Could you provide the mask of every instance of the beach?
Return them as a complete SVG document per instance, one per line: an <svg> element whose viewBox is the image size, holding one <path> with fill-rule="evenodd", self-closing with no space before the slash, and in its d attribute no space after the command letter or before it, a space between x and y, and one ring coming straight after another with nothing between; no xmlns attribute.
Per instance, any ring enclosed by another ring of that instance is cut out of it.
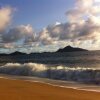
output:
<svg viewBox="0 0 100 100"><path fill-rule="evenodd" d="M0 99L3 100L100 100L100 92L91 91L79 90L74 89L70 88L66 88L55 86L53 86L51 85L38 82L34 82L17 79L17 80L8 79L0 78Z"/></svg>

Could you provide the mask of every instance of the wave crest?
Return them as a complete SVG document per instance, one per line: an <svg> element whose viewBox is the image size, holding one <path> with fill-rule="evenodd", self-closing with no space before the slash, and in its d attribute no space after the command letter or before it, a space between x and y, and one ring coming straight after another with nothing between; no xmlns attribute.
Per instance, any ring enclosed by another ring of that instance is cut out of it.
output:
<svg viewBox="0 0 100 100"><path fill-rule="evenodd" d="M26 63L22 64L16 63L8 63L5 65L0 67L0 73L4 74L19 75L31 76L35 76L49 78L53 79L66 80L71 81L86 82L84 83L89 82L99 84L100 82L100 68L90 68L76 67L71 68L67 66L53 66L55 65L50 66L42 64L32 63Z"/></svg>

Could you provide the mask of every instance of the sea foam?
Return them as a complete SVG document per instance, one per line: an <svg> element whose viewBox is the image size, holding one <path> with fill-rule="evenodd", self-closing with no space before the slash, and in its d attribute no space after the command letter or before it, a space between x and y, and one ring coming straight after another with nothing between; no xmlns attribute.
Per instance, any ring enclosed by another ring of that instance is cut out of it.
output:
<svg viewBox="0 0 100 100"><path fill-rule="evenodd" d="M18 63L8 63L5 65L0 67L0 73L4 74L17 75L32 76L42 77L47 78L61 80L74 81L81 82L90 83L94 83L99 84L100 82L100 68L96 68L92 67L93 68L78 67L80 66L76 67L72 67L57 65L51 65L53 66L49 65L42 64L32 63L26 63L22 64Z"/></svg>

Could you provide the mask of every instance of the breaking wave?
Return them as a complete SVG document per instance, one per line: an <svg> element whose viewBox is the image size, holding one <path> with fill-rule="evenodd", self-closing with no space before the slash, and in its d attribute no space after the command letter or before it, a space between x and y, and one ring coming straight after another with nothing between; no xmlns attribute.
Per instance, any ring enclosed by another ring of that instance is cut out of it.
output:
<svg viewBox="0 0 100 100"><path fill-rule="evenodd" d="M18 63L8 63L5 65L0 67L0 73L3 74L17 75L32 76L42 77L46 78L55 79L62 80L73 81L82 82L89 83L93 83L100 84L100 68L90 68L76 67L71 68L67 66L61 66L51 65L53 66L48 65L33 63L26 63L22 64Z"/></svg>

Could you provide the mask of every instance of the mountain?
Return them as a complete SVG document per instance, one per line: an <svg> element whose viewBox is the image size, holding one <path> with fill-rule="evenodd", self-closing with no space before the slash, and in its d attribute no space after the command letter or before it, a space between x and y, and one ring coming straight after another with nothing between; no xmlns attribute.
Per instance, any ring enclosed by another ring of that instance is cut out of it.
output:
<svg viewBox="0 0 100 100"><path fill-rule="evenodd" d="M39 52L35 53L27 54L22 52L16 51L12 53L8 54L0 54L0 56L18 56L22 55L27 56L35 55L39 56L43 55L41 56L45 55L49 55L61 52L75 52L84 51L88 51L88 50L80 48L75 48L70 46L66 46L65 48L57 50L56 52L47 52L37 53Z"/></svg>
<svg viewBox="0 0 100 100"><path fill-rule="evenodd" d="M14 55L12 56L17 55L26 55L26 53L23 53L21 52L16 51L8 55Z"/></svg>
<svg viewBox="0 0 100 100"><path fill-rule="evenodd" d="M64 47L66 48L60 49L56 52L73 52L84 51L88 51L88 50L80 48L76 48L69 46Z"/></svg>

